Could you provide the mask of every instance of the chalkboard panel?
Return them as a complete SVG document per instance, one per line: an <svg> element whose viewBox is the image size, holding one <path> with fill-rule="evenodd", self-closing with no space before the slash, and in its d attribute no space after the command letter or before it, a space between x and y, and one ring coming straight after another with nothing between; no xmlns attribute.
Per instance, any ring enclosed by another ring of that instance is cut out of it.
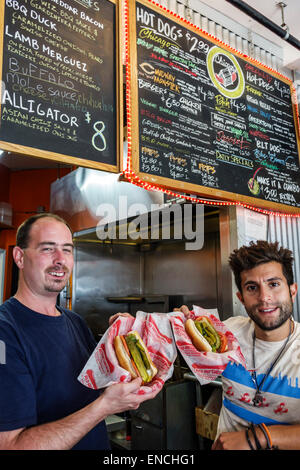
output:
<svg viewBox="0 0 300 470"><path fill-rule="evenodd" d="M129 18L131 87L131 145L132 169L139 178L146 182L184 192L204 195L216 198L237 201L256 206L294 212L300 212L299 135L295 107L292 103L292 82L274 71L234 51L224 44L193 26L145 0L129 0Z"/></svg>
<svg viewBox="0 0 300 470"><path fill-rule="evenodd" d="M73 164L112 171L118 171L119 144L119 131L122 127L117 124L120 117L119 97L121 86L119 88L118 43L116 35L118 20L117 6L114 2L106 0L30 0L1 0L1 37L2 51L1 60L2 80L0 134L0 148L30 155Z"/></svg>

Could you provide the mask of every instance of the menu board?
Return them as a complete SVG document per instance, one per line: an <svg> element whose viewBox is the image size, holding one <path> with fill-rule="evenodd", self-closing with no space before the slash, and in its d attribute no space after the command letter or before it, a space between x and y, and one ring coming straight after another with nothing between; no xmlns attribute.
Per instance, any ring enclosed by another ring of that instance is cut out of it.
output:
<svg viewBox="0 0 300 470"><path fill-rule="evenodd" d="M132 169L139 178L154 185L158 185L184 192L199 194L226 200L241 201L252 205L286 211L288 205L292 212L299 212L300 202L299 139L295 107L292 103L292 83L288 79L251 59L244 57L197 28L145 0L137 1L129 0L129 34L130 38Z"/></svg>
<svg viewBox="0 0 300 470"><path fill-rule="evenodd" d="M119 113L118 104L119 92L117 88L118 78L117 40L116 36L118 15L115 2L105 0L0 0L1 30L1 85L0 148L16 152L73 164L112 171L118 171Z"/></svg>

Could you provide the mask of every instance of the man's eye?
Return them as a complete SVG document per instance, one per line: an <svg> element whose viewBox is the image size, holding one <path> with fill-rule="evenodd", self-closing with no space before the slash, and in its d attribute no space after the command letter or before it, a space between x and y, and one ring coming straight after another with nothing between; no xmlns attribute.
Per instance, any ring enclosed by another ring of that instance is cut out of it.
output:
<svg viewBox="0 0 300 470"><path fill-rule="evenodd" d="M41 250L44 252L51 252L49 253L53 252L54 248L53 250L53 247L45 247Z"/></svg>
<svg viewBox="0 0 300 470"><path fill-rule="evenodd" d="M280 283L276 281L275 281L273 282L272 282L269 284L271 288L272 287L276 287L280 286Z"/></svg>
<svg viewBox="0 0 300 470"><path fill-rule="evenodd" d="M252 292L256 290L256 286L254 285L248 285L246 289L248 290L246 291Z"/></svg>

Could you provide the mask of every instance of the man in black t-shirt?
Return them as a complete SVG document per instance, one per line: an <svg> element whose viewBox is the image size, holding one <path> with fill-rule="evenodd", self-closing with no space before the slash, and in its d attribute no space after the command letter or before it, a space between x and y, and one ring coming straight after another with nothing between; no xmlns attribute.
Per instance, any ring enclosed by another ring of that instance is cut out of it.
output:
<svg viewBox="0 0 300 470"><path fill-rule="evenodd" d="M115 384L109 387L99 396L99 391L91 390L85 387L77 381L77 377L95 346L95 342L89 330L79 315L56 306L57 295L66 285L73 268L73 252L72 233L64 221L53 214L40 214L30 218L22 224L17 233L17 243L13 251L14 260L19 269L19 280L18 289L14 297L5 302L0 308L0 341L5 345L6 361L0 364L0 450L36 449L41 450L91 449L108 449L109 445L104 420L108 415L136 408L145 400L153 398L158 393L159 389L146 395L137 395L142 380L137 379L125 384Z"/></svg>

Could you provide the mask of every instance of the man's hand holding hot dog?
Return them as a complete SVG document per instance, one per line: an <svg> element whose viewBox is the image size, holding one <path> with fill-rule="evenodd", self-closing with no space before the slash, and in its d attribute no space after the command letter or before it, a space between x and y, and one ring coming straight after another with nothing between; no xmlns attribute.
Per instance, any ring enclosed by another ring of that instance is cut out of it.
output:
<svg viewBox="0 0 300 470"><path fill-rule="evenodd" d="M132 315L126 312L123 313L119 312L113 315L109 318L109 326L111 326L115 320L119 317L123 317L134 318Z"/></svg>
<svg viewBox="0 0 300 470"><path fill-rule="evenodd" d="M115 414L127 410L133 410L138 408L142 402L154 398L160 391L160 387L158 383L156 390L145 394L137 394L140 389L142 382L141 378L137 378L128 383L122 383L114 384L106 388L104 392L98 400L101 402L101 407L103 410L105 417L109 414Z"/></svg>
<svg viewBox="0 0 300 470"><path fill-rule="evenodd" d="M186 305L183 305L179 308L174 308L173 311L176 312L180 312L184 314L186 319L186 320L192 318L192 317L191 313L189 309Z"/></svg>

